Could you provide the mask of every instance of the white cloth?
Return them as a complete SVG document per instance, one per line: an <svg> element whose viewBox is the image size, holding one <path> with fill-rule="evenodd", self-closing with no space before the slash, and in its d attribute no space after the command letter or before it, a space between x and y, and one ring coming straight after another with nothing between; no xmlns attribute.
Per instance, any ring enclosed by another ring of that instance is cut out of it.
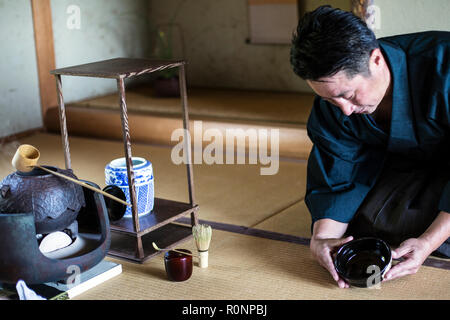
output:
<svg viewBox="0 0 450 320"><path fill-rule="evenodd" d="M16 285L16 289L20 300L47 300L41 296L37 295L34 291L28 288L26 284L23 280L19 280Z"/></svg>

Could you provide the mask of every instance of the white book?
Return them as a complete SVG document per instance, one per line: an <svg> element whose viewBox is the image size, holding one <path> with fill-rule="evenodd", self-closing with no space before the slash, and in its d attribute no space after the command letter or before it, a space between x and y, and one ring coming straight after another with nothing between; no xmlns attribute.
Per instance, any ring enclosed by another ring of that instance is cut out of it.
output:
<svg viewBox="0 0 450 320"><path fill-rule="evenodd" d="M100 263L88 270L80 274L79 280L72 284L68 284L61 282L53 282L42 284L38 284L30 285L26 284L28 288L32 290L38 295L49 300L64 300L71 299L104 282L122 273L122 265L110 261L102 260ZM15 284L0 284L0 300L17 300L19 297L16 291Z"/></svg>
<svg viewBox="0 0 450 320"><path fill-rule="evenodd" d="M45 285L56 289L60 291L60 293L52 296L42 296L48 299L57 300L71 299L104 282L122 273L122 265L106 260L104 260L92 268L80 274L79 284L68 284L57 282L46 283ZM38 295L40 290L35 290ZM29 287L33 289L34 285Z"/></svg>

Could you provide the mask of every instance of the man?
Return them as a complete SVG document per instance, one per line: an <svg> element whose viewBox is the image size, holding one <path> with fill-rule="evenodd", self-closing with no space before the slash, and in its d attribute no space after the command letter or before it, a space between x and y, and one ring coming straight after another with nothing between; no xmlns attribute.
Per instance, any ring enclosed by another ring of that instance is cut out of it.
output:
<svg viewBox="0 0 450 320"><path fill-rule="evenodd" d="M450 32L427 32L376 39L373 33L362 20L348 12L326 6L322 6L306 14L300 21L292 40L291 63L296 74L305 80L317 95L307 125L308 135L314 144L308 162L307 187L305 199L313 221L310 247L313 257L328 270L341 289L349 286L337 274L333 264L333 255L338 247L356 237L375 236L383 239L396 249L392 251L393 259L403 259L384 275L387 280L415 273L431 253L450 257L450 63Z"/></svg>

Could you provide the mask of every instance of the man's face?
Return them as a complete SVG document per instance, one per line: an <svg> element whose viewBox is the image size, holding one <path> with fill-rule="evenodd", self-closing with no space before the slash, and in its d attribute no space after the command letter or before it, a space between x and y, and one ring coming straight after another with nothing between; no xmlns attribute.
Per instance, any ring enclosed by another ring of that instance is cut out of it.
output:
<svg viewBox="0 0 450 320"><path fill-rule="evenodd" d="M334 105L340 108L343 113L348 116L354 113L359 114L370 114L375 111L386 93L390 79L389 70L379 49L377 49L372 53L369 64L370 75L364 75L358 74L351 78L348 78L345 72L341 71L332 76L322 78L317 81L307 80L307 82L314 91L317 94Z"/></svg>

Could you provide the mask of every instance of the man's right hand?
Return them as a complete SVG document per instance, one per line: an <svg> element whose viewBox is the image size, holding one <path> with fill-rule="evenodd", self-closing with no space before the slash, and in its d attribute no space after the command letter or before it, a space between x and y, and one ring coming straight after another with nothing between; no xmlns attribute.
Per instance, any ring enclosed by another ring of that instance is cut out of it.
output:
<svg viewBox="0 0 450 320"><path fill-rule="evenodd" d="M312 256L318 261L320 265L327 269L340 288L347 288L350 286L341 278L340 278L335 269L333 261L333 256L337 251L340 246L352 240L354 237L343 237L349 224L336 221L328 218L324 218L316 221L313 226L313 233L310 244Z"/></svg>
<svg viewBox="0 0 450 320"><path fill-rule="evenodd" d="M349 286L338 274L336 270L333 262L334 258L333 255L335 254L339 247L353 239L350 235L349 237L337 239L324 239L312 238L310 243L310 247L312 255L319 263L323 267L329 271L333 278L337 283L340 288L348 288Z"/></svg>

